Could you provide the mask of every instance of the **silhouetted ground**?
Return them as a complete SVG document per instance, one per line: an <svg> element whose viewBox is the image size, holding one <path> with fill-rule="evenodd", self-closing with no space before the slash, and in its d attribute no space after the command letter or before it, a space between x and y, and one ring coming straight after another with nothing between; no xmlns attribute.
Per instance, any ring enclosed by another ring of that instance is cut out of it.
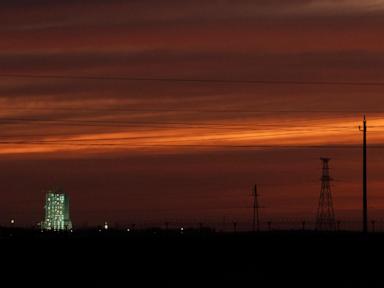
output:
<svg viewBox="0 0 384 288"><path fill-rule="evenodd" d="M363 235L359 233L344 232L336 233L294 232L232 233L216 233L210 230L167 231L156 229L144 231L107 231L87 230L70 233L51 233L28 230L3 230L0 243L1 247L2 263L19 271L35 271L34 277L44 275L52 276L59 271L71 279L76 276L79 281L95 281L103 287L115 287L120 280L128 287L220 287L224 286L239 287L383 287L384 237L382 233ZM39 259L44 264L37 264Z"/></svg>

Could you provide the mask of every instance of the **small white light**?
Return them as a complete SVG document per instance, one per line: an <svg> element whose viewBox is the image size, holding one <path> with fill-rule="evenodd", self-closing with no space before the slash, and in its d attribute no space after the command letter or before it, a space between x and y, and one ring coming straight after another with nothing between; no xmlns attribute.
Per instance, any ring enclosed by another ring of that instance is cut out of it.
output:
<svg viewBox="0 0 384 288"><path fill-rule="evenodd" d="M183 231L184 231L184 228L182 226L180 230Z"/></svg>
<svg viewBox="0 0 384 288"><path fill-rule="evenodd" d="M130 229L128 227L127 232L130 232Z"/></svg>
<svg viewBox="0 0 384 288"><path fill-rule="evenodd" d="M15 220L13 219L11 219L10 223L13 224L15 223Z"/></svg>

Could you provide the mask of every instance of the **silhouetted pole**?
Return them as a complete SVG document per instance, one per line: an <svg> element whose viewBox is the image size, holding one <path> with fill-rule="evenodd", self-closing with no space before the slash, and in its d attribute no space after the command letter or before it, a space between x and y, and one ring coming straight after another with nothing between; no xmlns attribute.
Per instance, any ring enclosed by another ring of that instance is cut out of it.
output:
<svg viewBox="0 0 384 288"><path fill-rule="evenodd" d="M257 185L255 185L254 188L253 195L254 199L253 208L253 222L252 231L255 232L257 228L257 231L260 231L260 227L259 210L258 198L257 189Z"/></svg>
<svg viewBox="0 0 384 288"><path fill-rule="evenodd" d="M364 114L363 131L363 232L366 233L368 232L368 218L367 197L367 132L366 117Z"/></svg>

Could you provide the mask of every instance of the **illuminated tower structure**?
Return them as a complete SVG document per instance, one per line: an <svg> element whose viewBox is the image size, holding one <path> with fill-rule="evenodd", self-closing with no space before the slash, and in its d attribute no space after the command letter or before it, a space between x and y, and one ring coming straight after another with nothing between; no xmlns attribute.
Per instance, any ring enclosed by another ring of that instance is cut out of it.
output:
<svg viewBox="0 0 384 288"><path fill-rule="evenodd" d="M45 218L42 224L42 229L47 230L55 231L72 230L72 224L70 219L69 206L69 196L58 189L53 189L48 191L46 195L45 212Z"/></svg>

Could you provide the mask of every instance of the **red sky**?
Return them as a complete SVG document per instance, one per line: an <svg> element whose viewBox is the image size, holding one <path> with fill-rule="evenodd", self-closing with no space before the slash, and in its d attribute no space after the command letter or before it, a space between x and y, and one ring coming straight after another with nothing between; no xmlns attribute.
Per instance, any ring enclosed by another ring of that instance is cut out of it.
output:
<svg viewBox="0 0 384 288"><path fill-rule="evenodd" d="M43 190L53 185L59 185L70 195L72 217L75 225L99 224L106 220L123 224L173 221L218 223L250 220L251 186L259 182L264 221L283 219L313 219L320 190L321 156L331 157L332 176L337 180L333 186L336 215L341 219L357 219L360 214L361 182L361 151L357 148L334 148L339 144L357 145L362 141L358 129L365 111L368 117L370 143L384 144L382 111L384 87L379 85L302 85L229 83L224 81L384 82L384 1L326 1L322 0L268 1L152 0L130 1L4 1L0 10L0 138L0 223L14 217L25 226L43 218ZM373 218L382 218L384 214L382 163L383 147L369 149L369 204ZM136 81L105 79L80 79L93 76L106 77L206 80L223 80L223 82L159 81ZM9 75L30 76L61 76L65 78L45 78L17 77ZM307 145L332 147L314 148Z"/></svg>

